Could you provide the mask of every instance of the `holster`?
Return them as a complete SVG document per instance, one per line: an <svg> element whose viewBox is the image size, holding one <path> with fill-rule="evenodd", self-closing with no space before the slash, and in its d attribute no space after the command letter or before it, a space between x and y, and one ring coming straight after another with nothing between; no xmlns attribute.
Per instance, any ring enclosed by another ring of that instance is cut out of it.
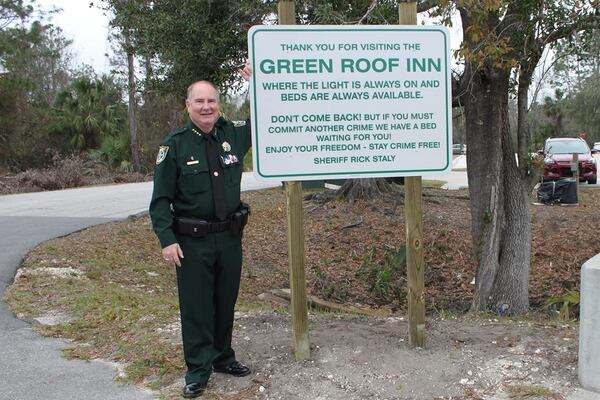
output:
<svg viewBox="0 0 600 400"><path fill-rule="evenodd" d="M241 235L243 234L243 230L247 223L250 213L250 206L246 203L242 202L239 207L237 211L236 211L230 215L231 227L231 232Z"/></svg>

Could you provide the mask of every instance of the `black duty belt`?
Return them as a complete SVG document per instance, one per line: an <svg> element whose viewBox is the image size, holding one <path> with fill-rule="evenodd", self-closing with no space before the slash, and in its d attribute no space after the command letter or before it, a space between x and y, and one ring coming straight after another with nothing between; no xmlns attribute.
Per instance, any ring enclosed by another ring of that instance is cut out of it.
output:
<svg viewBox="0 0 600 400"><path fill-rule="evenodd" d="M177 233L189 236L198 237L203 237L210 233L217 233L230 230L231 226L231 220L220 221L218 222L213 222L200 219L184 217L178 217L175 219L176 229Z"/></svg>
<svg viewBox="0 0 600 400"><path fill-rule="evenodd" d="M242 234L244 228L247 223L250 212L250 208L246 203L242 203L238 209L227 217L227 219L223 221L209 221L201 219L188 217L175 217L175 229L178 234L195 237L203 237L211 233L218 233L227 231L231 231L235 233Z"/></svg>

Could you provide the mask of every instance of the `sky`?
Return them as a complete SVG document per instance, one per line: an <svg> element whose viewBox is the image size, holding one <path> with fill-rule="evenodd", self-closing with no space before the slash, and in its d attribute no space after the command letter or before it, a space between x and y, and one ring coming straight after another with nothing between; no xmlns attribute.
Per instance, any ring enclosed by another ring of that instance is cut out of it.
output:
<svg viewBox="0 0 600 400"><path fill-rule="evenodd" d="M71 49L77 64L83 62L92 66L97 73L110 72L110 66L105 54L111 50L108 42L109 26L109 19L97 6L89 7L91 0L37 0L38 7L47 10L58 8L63 10L51 15L49 22L61 28L66 38L73 41ZM456 30L452 30L452 47L457 48L460 41L456 34Z"/></svg>
<svg viewBox="0 0 600 400"><path fill-rule="evenodd" d="M55 7L63 10L51 16L48 22L62 29L65 37L73 41L71 48L76 65L84 63L92 66L97 73L109 73L110 65L105 55L110 49L108 38L109 29L108 25L109 19L103 12L96 7L89 8L90 0L37 0L38 7L49 10Z"/></svg>

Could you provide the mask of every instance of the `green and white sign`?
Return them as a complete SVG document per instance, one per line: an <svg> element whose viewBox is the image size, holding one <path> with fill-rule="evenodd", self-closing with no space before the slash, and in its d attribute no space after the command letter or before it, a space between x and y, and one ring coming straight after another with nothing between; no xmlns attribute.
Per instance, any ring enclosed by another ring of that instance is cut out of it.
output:
<svg viewBox="0 0 600 400"><path fill-rule="evenodd" d="M248 32L249 52L253 73L251 79L251 116L253 132L253 160L255 177L266 180L309 180L329 178L354 178L425 175L445 171L451 168L451 103L449 33L444 27L433 26L256 26Z"/></svg>

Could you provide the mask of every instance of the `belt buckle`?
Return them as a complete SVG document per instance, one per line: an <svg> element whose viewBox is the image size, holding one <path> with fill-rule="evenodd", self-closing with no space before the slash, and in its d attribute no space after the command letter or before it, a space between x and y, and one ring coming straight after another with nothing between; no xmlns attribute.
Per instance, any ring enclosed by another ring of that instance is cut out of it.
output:
<svg viewBox="0 0 600 400"><path fill-rule="evenodd" d="M197 222L192 225L192 230L194 235L200 235L202 234L202 230L201 228L207 225L208 225L207 221L202 220L198 220Z"/></svg>

